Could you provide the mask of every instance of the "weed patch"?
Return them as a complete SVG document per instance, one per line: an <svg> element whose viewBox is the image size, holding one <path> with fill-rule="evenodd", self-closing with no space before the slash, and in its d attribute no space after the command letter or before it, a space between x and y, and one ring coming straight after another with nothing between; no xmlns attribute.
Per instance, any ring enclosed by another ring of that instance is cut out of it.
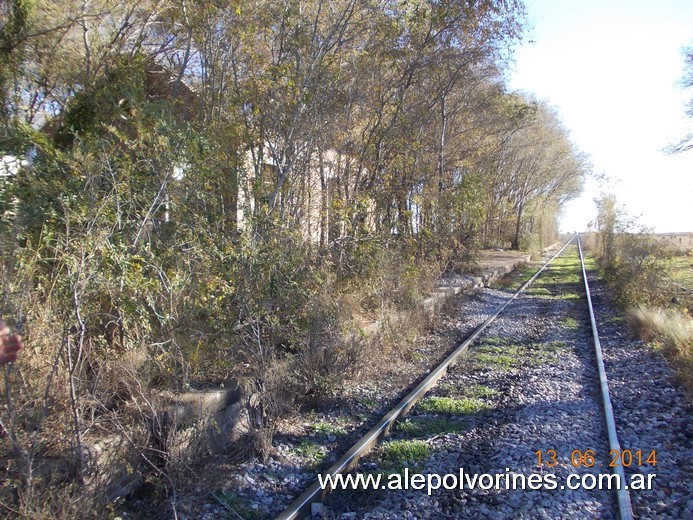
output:
<svg viewBox="0 0 693 520"><path fill-rule="evenodd" d="M372 398L364 398L359 401L362 405L370 410L374 410L378 407L378 403L379 404L377 400Z"/></svg>
<svg viewBox="0 0 693 520"><path fill-rule="evenodd" d="M515 345L509 344L508 340L501 338L486 338L484 342L475 349L471 357L471 361L475 364L501 370L509 370L518 364L518 357L521 353L521 348Z"/></svg>
<svg viewBox="0 0 693 520"><path fill-rule="evenodd" d="M581 293L571 292L563 292L555 296L556 299L565 300L577 300L582 298L582 294Z"/></svg>
<svg viewBox="0 0 693 520"><path fill-rule="evenodd" d="M551 291L547 288L545 287L541 287L534 285L533 285L525 291L525 294L533 296L550 296L552 295Z"/></svg>
<svg viewBox="0 0 693 520"><path fill-rule="evenodd" d="M456 433L461 431L465 428L466 423L459 421L453 421L441 418L429 418L420 417L416 418L411 418L397 424L396 431L404 436L409 438L426 437L450 433Z"/></svg>
<svg viewBox="0 0 693 520"><path fill-rule="evenodd" d="M516 363L516 359L508 355L500 354L477 353L473 357L473 361L480 365L496 369L507 370L513 368Z"/></svg>
<svg viewBox="0 0 693 520"><path fill-rule="evenodd" d="M415 463L420 462L430 457L431 449L423 440L394 440L383 443L381 450L381 458L387 468L400 467L407 463Z"/></svg>
<svg viewBox="0 0 693 520"><path fill-rule="evenodd" d="M474 385L466 389L462 392L469 397L482 398L490 398L495 397L499 392L485 385Z"/></svg>
<svg viewBox="0 0 693 520"><path fill-rule="evenodd" d="M530 348L530 363L537 365L554 361L558 359L559 352L567 347L566 343L562 341L552 341L552 342L536 344Z"/></svg>
<svg viewBox="0 0 693 520"><path fill-rule="evenodd" d="M314 467L318 466L323 462L327 455L322 451L320 446L314 442L306 440L303 440L298 446L294 448L294 452L299 456L305 459L307 459L309 466Z"/></svg>
<svg viewBox="0 0 693 520"><path fill-rule="evenodd" d="M339 437L347 435L347 433L343 426L338 424L334 424L323 422L319 422L313 425L312 425L311 429L317 434L325 436L332 435Z"/></svg>
<svg viewBox="0 0 693 520"><path fill-rule="evenodd" d="M570 329L575 330L579 328L579 322L575 319L571 317L565 317L560 320L560 321L563 326L564 327Z"/></svg>
<svg viewBox="0 0 693 520"><path fill-rule="evenodd" d="M476 398L462 398L440 397L431 397L420 400L419 407L424 411L430 413L454 415L470 415L490 408L488 404Z"/></svg>

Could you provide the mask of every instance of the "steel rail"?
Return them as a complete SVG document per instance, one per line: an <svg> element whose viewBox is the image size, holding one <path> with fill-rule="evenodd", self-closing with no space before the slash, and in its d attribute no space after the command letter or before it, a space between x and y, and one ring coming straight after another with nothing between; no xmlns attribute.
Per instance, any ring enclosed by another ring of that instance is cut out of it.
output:
<svg viewBox="0 0 693 520"><path fill-rule="evenodd" d="M411 391L336 462L322 474L334 476L351 469L361 457L369 452L389 431L396 421L415 405L418 400L445 375L446 371L462 354L466 353L469 347L490 324L535 280L554 259L558 257L575 238L573 237L506 301L501 305L468 337L456 347L454 351ZM310 506L318 497L322 497L329 490L321 488L319 480L317 480L300 495L287 509L278 516L276 520L292 520L310 512Z"/></svg>
<svg viewBox="0 0 693 520"><path fill-rule="evenodd" d="M602 350L597 327L596 320L589 288L582 247L579 235L576 234L587 301L591 323L601 390L603 408L606 422L610 450L616 450L617 453L621 454L621 447L618 439L612 405L609 392L608 382L605 370ZM633 520L633 515L630 495L626 487L626 479L622 465L614 466L614 471L619 478L621 484L617 490L617 497L619 512L620 520Z"/></svg>

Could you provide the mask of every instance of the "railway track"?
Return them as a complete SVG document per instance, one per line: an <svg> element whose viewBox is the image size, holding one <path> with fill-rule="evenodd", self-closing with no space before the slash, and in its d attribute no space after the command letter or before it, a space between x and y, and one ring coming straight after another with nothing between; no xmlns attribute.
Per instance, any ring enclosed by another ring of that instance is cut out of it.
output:
<svg viewBox="0 0 693 520"><path fill-rule="evenodd" d="M333 476L353 470L364 475L382 475L395 482L416 474L430 484L440 484L434 489L376 489L336 490L327 497L318 479L277 518L303 518L310 513L331 518L558 518L634 518L628 488L649 487L641 493L647 505L635 504L642 517L654 511L648 504L661 498L653 484L662 453L647 445L619 445L617 421L614 416L587 274L579 240L573 239L505 301L438 366L321 476ZM683 519L693 507L669 485L670 496L676 495ZM494 486L468 486L475 474L484 483L493 478ZM430 476L458 475L456 487L448 476L447 486ZM604 484L613 487L616 477L621 483L618 490L593 489ZM530 477L543 483L539 488L526 488ZM680 446L685 454L687 439L683 439Z"/></svg>

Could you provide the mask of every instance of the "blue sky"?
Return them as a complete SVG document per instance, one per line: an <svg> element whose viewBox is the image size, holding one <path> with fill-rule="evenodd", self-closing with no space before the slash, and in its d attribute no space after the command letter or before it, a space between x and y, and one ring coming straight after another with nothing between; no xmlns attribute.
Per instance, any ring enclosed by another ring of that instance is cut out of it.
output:
<svg viewBox="0 0 693 520"><path fill-rule="evenodd" d="M560 0L526 0L529 26L524 42L515 52L515 63L509 76L511 89L529 91L556 107L577 146L590 155L595 174L604 174L608 179L605 184L589 179L583 196L567 205L560 224L564 231L585 230L596 214L593 200L602 190L614 193L629 215L639 217L638 222L659 232L676 231L693 231L693 151L672 156L661 150L688 133L693 125L685 115L685 105L693 94L680 88L684 62L682 47L693 44L693 1L669 0L653 1L595 0L568 1Z"/></svg>

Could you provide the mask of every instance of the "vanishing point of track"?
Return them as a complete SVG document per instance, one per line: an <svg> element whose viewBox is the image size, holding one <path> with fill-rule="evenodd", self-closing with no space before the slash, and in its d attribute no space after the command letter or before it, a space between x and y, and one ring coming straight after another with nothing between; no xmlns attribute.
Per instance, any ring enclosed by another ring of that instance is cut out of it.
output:
<svg viewBox="0 0 693 520"><path fill-rule="evenodd" d="M447 373L448 369L459 361L468 351L470 347L482 334L506 309L513 301L530 287L544 270L548 268L554 260L560 256L571 243L576 242L579 252L586 299L591 325L591 334L593 338L605 425L609 449L621 454L621 448L618 440L599 336L590 293L581 242L578 236L569 241L526 282L502 304L496 308L488 318L463 341L456 346L453 352L400 401L369 431L329 468L323 474L335 475L346 472L354 468L360 459L376 446L379 441L386 437L396 422L400 419ZM310 512L311 504L320 501L325 492L316 481L300 495L277 519L283 520L297 518L301 518ZM630 498L627 490L622 485L615 493L615 499L618 505L618 517L625 520L633 518ZM626 482L622 466L616 465L613 469L622 482Z"/></svg>

